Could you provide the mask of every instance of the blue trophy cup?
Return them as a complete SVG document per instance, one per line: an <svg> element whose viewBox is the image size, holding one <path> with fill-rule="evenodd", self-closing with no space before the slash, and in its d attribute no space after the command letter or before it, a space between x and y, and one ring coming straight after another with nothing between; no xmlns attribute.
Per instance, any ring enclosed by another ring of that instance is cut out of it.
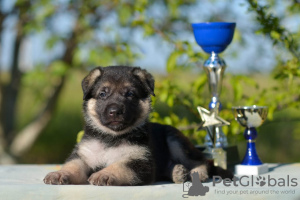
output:
<svg viewBox="0 0 300 200"><path fill-rule="evenodd" d="M214 112L217 116L222 107L219 98L221 91L222 80L224 72L226 65L224 60L217 55L222 52L226 49L226 48L231 42L233 38L236 23L220 22L209 22L205 23L192 23L192 26L195 39L197 43L206 53L210 54L210 56L204 63L203 67L207 75L209 84L209 88L211 95L211 100L209 104L209 109ZM227 139L220 126L211 126L206 128L213 134L213 139L207 134L205 138L205 145L208 147L224 147L228 146Z"/></svg>
<svg viewBox="0 0 300 200"><path fill-rule="evenodd" d="M259 126L266 120L268 112L268 107L264 106L241 106L237 107L232 108L234 115L235 119L238 123L246 128L244 132L244 137L247 141L247 148L246 153L242 162L240 165L236 165L235 169L237 175L257 175L262 174L268 172L268 168L267 164L263 164L260 159L256 151L255 143L257 136L257 132L255 128Z"/></svg>

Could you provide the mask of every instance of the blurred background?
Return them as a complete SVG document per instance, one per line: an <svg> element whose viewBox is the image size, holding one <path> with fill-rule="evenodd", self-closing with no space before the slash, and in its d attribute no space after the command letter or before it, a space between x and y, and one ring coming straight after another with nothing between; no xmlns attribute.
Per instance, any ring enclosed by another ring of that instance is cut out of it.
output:
<svg viewBox="0 0 300 200"><path fill-rule="evenodd" d="M294 0L233 0L229 1L215 0L177 0L100 0L0 0L0 163L62 163L70 153L76 142L77 133L82 130L84 124L81 110L82 98L81 81L91 68L98 66L121 65L141 66L153 74L156 79L155 90L156 96L153 100L153 112L150 117L151 121L173 125L180 129L195 144L203 144L206 132L197 130L200 119L195 106L207 107L210 100L206 76L200 65L209 57L196 45L190 23L222 21L237 23L234 38L231 44L221 56L227 63L221 97L223 108L221 117L231 122L230 126L222 127L231 145L237 145L242 159L246 145L242 135L243 129L234 120L230 107L241 105L264 105L269 107L268 119L258 130L257 149L263 162L287 163L300 161L299 145L300 139L300 50L299 46L300 36L300 0Z"/></svg>

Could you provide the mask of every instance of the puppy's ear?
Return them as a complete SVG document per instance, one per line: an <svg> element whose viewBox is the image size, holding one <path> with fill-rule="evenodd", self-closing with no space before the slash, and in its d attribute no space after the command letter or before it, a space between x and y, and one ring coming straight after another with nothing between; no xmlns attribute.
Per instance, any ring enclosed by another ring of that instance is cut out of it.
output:
<svg viewBox="0 0 300 200"><path fill-rule="evenodd" d="M103 72L103 71L102 67L98 67L90 71L90 72L83 80L81 86L82 84L83 96L83 100L87 100L93 87L93 86L98 78L100 77Z"/></svg>
<svg viewBox="0 0 300 200"><path fill-rule="evenodd" d="M141 81L143 85L151 95L155 96L154 91L154 79L152 75L145 70L138 67L134 67L136 68L133 68L132 72L134 76L135 76Z"/></svg>

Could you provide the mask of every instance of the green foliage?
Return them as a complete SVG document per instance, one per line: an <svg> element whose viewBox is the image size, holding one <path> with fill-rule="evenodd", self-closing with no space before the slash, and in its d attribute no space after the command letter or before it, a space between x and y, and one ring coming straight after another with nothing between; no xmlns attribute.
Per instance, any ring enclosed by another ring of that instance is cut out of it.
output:
<svg viewBox="0 0 300 200"><path fill-rule="evenodd" d="M271 39L274 45L277 45L280 49L279 55L284 52L290 54L289 60L280 56L277 57L278 64L273 73L273 78L272 83L268 83L261 85L255 80L247 75L227 75L227 87L223 88L221 99L223 104L222 117L233 122L229 127L223 127L224 134L233 136L241 131L237 124L234 120L231 111L231 107L235 105L267 105L269 109L268 119L272 121L274 113L286 108L299 108L299 101L300 97L299 86L299 75L300 71L299 66L299 47L298 43L299 33L291 33L281 24L281 19L269 11L270 6L266 5L262 6L255 1L248 0L249 6L249 11L254 12L256 16L256 19L260 26L256 33L265 35ZM167 40L175 45L174 51L170 53L166 68L169 74L169 78L163 81L162 85L157 87L158 93L162 96L155 102L157 106L161 104L168 107L168 115L163 117L156 113L152 116L154 121L159 121L179 127L184 126L184 124L200 123L195 110L197 105L203 106L208 105L209 95L206 94L204 100L202 95L205 90L206 79L203 74L191 81L185 84L186 89L182 89L182 82L175 78L171 79L173 73L178 73L178 71L187 69L182 69L182 57L187 57L185 66L189 66L191 70L195 67L191 63L202 60L203 56L199 52L196 56L191 46L193 46L187 42L172 40ZM186 116L192 115L195 117L189 120L185 117L178 117L181 115L176 113L176 109L181 106L187 108L185 112ZM169 15L178 16L176 10ZM200 143L203 138L199 138L195 141ZM295 6L299 8L298 2L294 2ZM193 135L198 134L194 128ZM240 135L239 140L243 138ZM294 12L293 8L290 12Z"/></svg>
<svg viewBox="0 0 300 200"><path fill-rule="evenodd" d="M278 83L277 87L268 88L270 89L264 93L267 94L272 95L273 105L273 109L274 111L289 107L299 108L299 89L300 68L299 70L300 62L300 58L299 35L300 31L298 28L298 33L292 33L286 28L282 24L281 18L276 16L268 11L271 9L267 6L262 6L257 3L257 1L248 0L251 11L256 13L257 19L261 26L260 30L259 28L260 33L264 34L269 37L273 41L274 45L280 47L277 58L277 65L273 72L273 77ZM296 0L290 4L289 8L294 7L299 9L299 4ZM292 15L295 9L291 9L286 12ZM288 55L285 57L281 56L281 54Z"/></svg>
<svg viewBox="0 0 300 200"><path fill-rule="evenodd" d="M156 91L157 97L152 99L154 111L151 115L151 121L172 125L179 128L195 143L201 144L205 135L205 131L197 131L200 120L196 107L200 105L206 108L210 100L207 83L207 77L199 68L198 63L202 63L207 56L194 42L189 42L179 37L181 32L191 32L190 22L187 17L184 8L195 6L196 0L185 0L175 1L171 0L159 1L140 0L136 1L130 0L120 1L116 0L90 1L77 0L63 1L52 1L48 0L34 1L26 1L18 0L15 5L18 11L19 21L24 38L43 32L48 34L46 45L49 50L53 49L57 46L63 45L65 53L48 62L37 64L33 70L24 74L22 81L24 90L32 96L28 102L34 102L33 112L37 112L37 105L42 105L57 84L63 77L67 77L74 68L79 68L85 70L88 66L133 64L142 54L137 44L133 42L132 33L136 31L142 31L145 38L156 38L160 43L165 42L174 47L167 60L166 67L167 75L163 77L159 76L156 81ZM225 134L229 136L229 140L238 141L242 139L242 128L234 121L231 109L233 105L269 105L269 120L278 119L277 113L282 113L287 108L300 109L300 93L299 44L300 32L291 33L284 25L281 17L275 15L272 11L273 1L265 1L265 5L261 5L257 0L247 0L249 12L255 15L255 19L259 25L256 34L262 34L272 40L277 54L277 65L270 76L258 77L246 75L235 75L227 73L224 78L222 94L220 98L224 107L220 113L221 117L232 122L230 126L222 127ZM63 33L58 33L53 25L57 16L62 14L70 14L75 18L71 28ZM288 15L298 15L300 8L298 1L291 1L286 13ZM163 12L160 17L153 16L150 11L153 7L158 5L162 7ZM241 42L243 35L237 30L233 42ZM27 117L19 123L19 127L24 126L28 121ZM117 18L107 26L102 21ZM59 130L52 127L46 132L50 134ZM295 131L293 138L300 138L300 133ZM28 108L21 108L22 112L29 112ZM42 147L36 147L35 152L39 151Z"/></svg>

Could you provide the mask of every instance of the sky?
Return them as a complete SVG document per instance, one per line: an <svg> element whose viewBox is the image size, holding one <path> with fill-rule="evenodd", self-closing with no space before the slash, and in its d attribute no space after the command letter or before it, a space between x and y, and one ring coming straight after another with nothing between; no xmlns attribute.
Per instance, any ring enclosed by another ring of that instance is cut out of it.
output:
<svg viewBox="0 0 300 200"><path fill-rule="evenodd" d="M220 0L212 1L204 0L198 2L196 6L187 14L190 23L204 22L204 20L215 14L216 15L220 12L227 12L223 21L236 22L236 27L243 37L243 44L233 41L228 47L222 55L227 64L227 71L234 73L263 72L261 73L269 72L274 67L275 63L276 49L268 38L262 35L254 34L257 28L257 23L255 22L253 13L248 11L245 1L241 0L231 1L230 7L228 7L228 2ZM140 66L149 70L164 73L167 60L169 53L173 51L173 47L165 42L162 43L153 38L144 38L142 32L136 31L133 36L135 40L144 55L134 63L135 65ZM22 46L21 63L21 69L26 70L31 69L34 65L41 62L48 61L60 54L63 50L59 45L50 51L45 48L45 41L47 37L47 33L37 34L30 36ZM2 36L2 42L0 58L0 63L3 69L8 69L11 64L12 44L15 34L13 28L15 19L10 19ZM57 31L63 32L72 26L72 17L67 15L62 15L57 18L58 22ZM284 26L292 31L296 31L299 27L300 19L293 16L289 16L284 19ZM190 41L194 46L195 51L203 51L196 43L192 31L179 36L184 40ZM280 1L274 11L278 16L284 16L285 5L284 1ZM13 4L14 0L4 0L2 5L4 9L9 9ZM108 27L115 19L113 17L105 23Z"/></svg>

